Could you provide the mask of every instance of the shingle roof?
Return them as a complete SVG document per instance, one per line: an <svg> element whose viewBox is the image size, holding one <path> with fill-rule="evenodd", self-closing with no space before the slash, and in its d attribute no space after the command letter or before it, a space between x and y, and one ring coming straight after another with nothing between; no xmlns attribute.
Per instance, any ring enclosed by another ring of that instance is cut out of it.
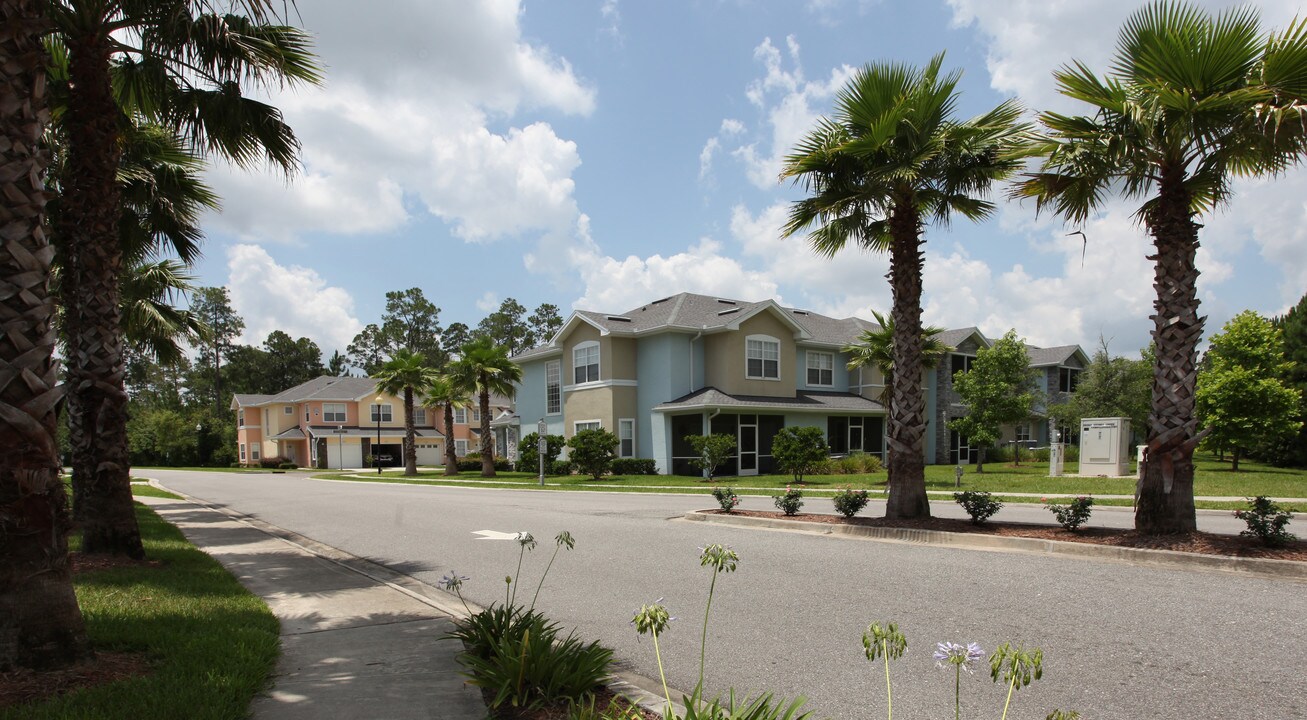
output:
<svg viewBox="0 0 1307 720"><path fill-rule="evenodd" d="M816 412L820 413L841 412L869 413L884 412L885 408L879 403L851 393L831 392L798 391L794 397L781 397L738 395L730 395L712 387L706 387L680 398L655 406L653 411L664 411L719 408L773 410L783 410L793 412Z"/></svg>
<svg viewBox="0 0 1307 720"><path fill-rule="evenodd" d="M243 407L263 404L269 401L274 395L256 394L233 394L233 403L238 406Z"/></svg>
<svg viewBox="0 0 1307 720"><path fill-rule="evenodd" d="M991 344L987 338L975 327L969 327L965 328L944 330L938 337L941 342L951 347L957 347L972 336L977 335L985 342L986 346Z"/></svg>
<svg viewBox="0 0 1307 720"><path fill-rule="evenodd" d="M377 429L373 426L352 427L336 426L324 426L319 425L309 427L312 434L317 437L332 437L338 435L345 437L376 437ZM415 428L415 437L436 438L443 437L443 433L433 428ZM383 435L392 437L404 434L405 430L401 427L383 426L382 431Z"/></svg>
<svg viewBox="0 0 1307 720"><path fill-rule="evenodd" d="M282 403L299 402L314 400L352 400L376 392L377 381L371 378L339 377L323 375L283 391L273 396L268 402Z"/></svg>
<svg viewBox="0 0 1307 720"><path fill-rule="evenodd" d="M1046 348L1041 348L1027 345L1026 350L1032 367L1037 367L1055 365L1060 365L1082 349L1077 345L1069 345Z"/></svg>

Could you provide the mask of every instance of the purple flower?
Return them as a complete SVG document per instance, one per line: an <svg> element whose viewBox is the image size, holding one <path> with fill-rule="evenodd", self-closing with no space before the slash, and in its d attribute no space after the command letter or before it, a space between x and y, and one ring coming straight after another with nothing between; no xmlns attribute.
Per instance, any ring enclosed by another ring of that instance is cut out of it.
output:
<svg viewBox="0 0 1307 720"><path fill-rule="evenodd" d="M977 643L969 643L964 646L960 644L951 642L939 642L932 657L936 660L936 667L942 669L949 666L960 667L968 672L972 672L971 666L984 657L984 652Z"/></svg>
<svg viewBox="0 0 1307 720"><path fill-rule="evenodd" d="M448 591L457 591L461 586L463 582L471 579L466 576L461 576L456 573L451 571L451 572L442 577L438 582L438 586Z"/></svg>

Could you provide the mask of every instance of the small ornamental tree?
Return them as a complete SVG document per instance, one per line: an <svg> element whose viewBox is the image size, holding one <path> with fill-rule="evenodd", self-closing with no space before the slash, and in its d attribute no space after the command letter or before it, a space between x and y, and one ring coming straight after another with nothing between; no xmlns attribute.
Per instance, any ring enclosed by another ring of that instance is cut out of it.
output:
<svg viewBox="0 0 1307 720"><path fill-rule="evenodd" d="M539 436L537 432L532 432L522 438L518 445L519 451L519 458L518 471L535 472L539 467L538 440ZM551 472L555 462L562 451L567 445L567 440L563 435L546 434L546 444L545 466L546 472Z"/></svg>
<svg viewBox="0 0 1307 720"><path fill-rule="evenodd" d="M829 457L829 447L823 431L816 427L783 427L774 438L772 446L772 455L778 468L784 472L791 472L796 483L804 483L804 475L813 472L817 465Z"/></svg>
<svg viewBox="0 0 1307 720"><path fill-rule="evenodd" d="M698 457L690 460L691 464L707 473L706 481L712 480L718 467L732 458L736 448L736 438L728 434L712 434L710 435L690 435L685 438L690 444Z"/></svg>
<svg viewBox="0 0 1307 720"><path fill-rule="evenodd" d="M991 347L980 349L970 370L956 373L954 379L954 389L968 409L968 414L948 422L949 428L969 438L973 446L980 446L976 472L983 472L984 449L1000 439L1000 425L1025 421L1031 416L1036 397L1035 380L1024 345L1017 337L1015 330L1010 330Z"/></svg>
<svg viewBox="0 0 1307 720"><path fill-rule="evenodd" d="M568 440L569 459L578 472L589 475L596 481L609 471L616 454L619 443L617 436L606 430L601 428L581 430Z"/></svg>

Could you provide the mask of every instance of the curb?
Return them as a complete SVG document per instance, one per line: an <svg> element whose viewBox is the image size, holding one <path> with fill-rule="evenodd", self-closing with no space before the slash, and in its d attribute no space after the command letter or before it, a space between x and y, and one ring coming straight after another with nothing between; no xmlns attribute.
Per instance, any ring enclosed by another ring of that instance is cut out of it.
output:
<svg viewBox="0 0 1307 720"><path fill-rule="evenodd" d="M215 506L203 500L164 486L157 480L152 478L147 480L150 486L178 495L187 502L240 522L297 547L310 554L338 565L389 587L428 605L454 620L467 619L470 610L475 613L486 609L473 602L466 602L467 608L448 593L410 576L291 531L226 508ZM655 680L616 667L605 684L610 691L661 717L666 709L667 699L648 688L658 687ZM685 709L681 704L673 702L674 709L683 716Z"/></svg>
<svg viewBox="0 0 1307 720"><path fill-rule="evenodd" d="M751 528L802 532L823 535L833 535L866 540L909 543L981 550L1019 552L1077 557L1159 567L1218 571L1268 578L1293 580L1307 582L1307 562L1284 560L1209 555L1177 551L1130 548L1085 543L917 529L874 527L855 525L815 523L793 520L726 515L693 510L683 516L684 520Z"/></svg>

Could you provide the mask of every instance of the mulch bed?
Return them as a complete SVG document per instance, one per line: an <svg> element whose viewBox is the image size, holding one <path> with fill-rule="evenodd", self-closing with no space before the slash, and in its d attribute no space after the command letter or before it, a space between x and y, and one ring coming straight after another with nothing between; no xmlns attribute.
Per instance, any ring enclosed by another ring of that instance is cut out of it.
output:
<svg viewBox="0 0 1307 720"><path fill-rule="evenodd" d="M107 652L97 652L95 657L65 669L41 672L23 669L0 673L0 708L23 704L42 700L76 690L92 687L146 674L151 669L143 653Z"/></svg>
<svg viewBox="0 0 1307 720"><path fill-rule="evenodd" d="M140 567L159 568L163 566L163 562L159 560L136 560L122 556L96 554L88 555L78 552L73 552L69 554L73 574L114 569L125 567Z"/></svg>
<svg viewBox="0 0 1307 720"><path fill-rule="evenodd" d="M492 713L494 720L567 720L569 707L564 703L558 705L532 710L504 707ZM617 703L619 708L634 709L646 720L662 720L662 715L656 714L635 706L623 697L614 693L606 688L598 688L593 693L595 697L594 707L597 713ZM488 705L493 696L489 690L483 689L482 694ZM628 717L628 715L619 715L613 712L613 716Z"/></svg>
<svg viewBox="0 0 1307 720"><path fill-rule="evenodd" d="M816 523L858 525L872 527L920 529L961 533L973 533L1108 545L1153 550L1166 550L1236 557L1307 561L1307 540L1298 540L1279 548L1264 547L1258 539L1200 532L1160 536L1143 535L1133 530L1100 528L1086 528L1074 533L1058 527L1012 523L988 523L976 525L967 520L946 518L931 518L919 520L891 520L884 518L855 517L848 519L838 515L802 513L788 517L779 512L743 510L736 509L731 514L735 515ZM726 514L721 509L703 510L708 514Z"/></svg>

